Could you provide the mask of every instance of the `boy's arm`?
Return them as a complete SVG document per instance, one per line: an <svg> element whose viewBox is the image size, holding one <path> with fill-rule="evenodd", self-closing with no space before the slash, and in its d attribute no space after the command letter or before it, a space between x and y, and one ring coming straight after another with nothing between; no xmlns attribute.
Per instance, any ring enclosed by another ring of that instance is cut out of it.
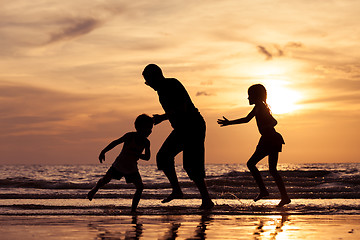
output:
<svg viewBox="0 0 360 240"><path fill-rule="evenodd" d="M143 160L148 161L150 158L150 154L151 156L150 151L150 142L148 139L146 142L145 150L144 154L140 154L139 158Z"/></svg>
<svg viewBox="0 0 360 240"><path fill-rule="evenodd" d="M233 120L229 120L223 116L223 119L218 119L218 123L221 127L231 125L237 124L248 123L255 115L255 107L246 117Z"/></svg>
<svg viewBox="0 0 360 240"><path fill-rule="evenodd" d="M105 162L105 153L109 151L115 147L116 146L124 142L126 137L126 134L120 138L113 141L102 150L99 156L99 160L101 164L104 160Z"/></svg>

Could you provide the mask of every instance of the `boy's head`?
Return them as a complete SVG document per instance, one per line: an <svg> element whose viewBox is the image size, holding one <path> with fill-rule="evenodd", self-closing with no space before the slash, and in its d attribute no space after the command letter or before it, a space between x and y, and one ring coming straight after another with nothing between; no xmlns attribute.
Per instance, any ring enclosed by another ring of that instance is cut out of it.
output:
<svg viewBox="0 0 360 240"><path fill-rule="evenodd" d="M145 114L140 114L136 119L134 125L135 123L135 128L137 132L144 134L146 137L150 135L152 131L153 125L153 119L149 116Z"/></svg>

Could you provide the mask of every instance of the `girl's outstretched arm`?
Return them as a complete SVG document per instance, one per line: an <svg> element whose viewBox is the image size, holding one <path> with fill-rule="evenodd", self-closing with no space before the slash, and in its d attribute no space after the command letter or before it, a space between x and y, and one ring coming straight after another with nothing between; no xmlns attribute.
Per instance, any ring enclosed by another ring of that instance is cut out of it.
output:
<svg viewBox="0 0 360 240"><path fill-rule="evenodd" d="M223 116L223 119L218 119L217 122L221 127L231 125L237 124L248 123L255 115L255 107L246 117L233 120L229 120Z"/></svg>

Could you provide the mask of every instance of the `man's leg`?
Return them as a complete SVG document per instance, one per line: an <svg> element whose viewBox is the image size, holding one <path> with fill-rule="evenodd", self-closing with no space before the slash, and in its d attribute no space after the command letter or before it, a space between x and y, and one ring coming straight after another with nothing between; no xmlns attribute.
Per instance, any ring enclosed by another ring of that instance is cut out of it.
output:
<svg viewBox="0 0 360 240"><path fill-rule="evenodd" d="M166 203L171 201L174 199L179 199L183 198L183 193L179 184L175 168L171 168L167 169L162 170L167 177L172 187L172 193L166 198L162 200L162 203Z"/></svg>
<svg viewBox="0 0 360 240"><path fill-rule="evenodd" d="M210 209L214 207L214 203L212 201L208 192L208 191L204 178L200 179L195 179L193 180L197 187L200 193L202 199L202 203L200 207L200 209Z"/></svg>
<svg viewBox="0 0 360 240"><path fill-rule="evenodd" d="M214 207L214 204L211 199L205 182L205 141L206 127L205 123L202 118L199 118L200 121L193 123L198 123L193 125L191 129L187 130L187 133L184 139L183 162L184 167L189 177L193 180L199 191L202 199L202 203L199 209L210 209Z"/></svg>
<svg viewBox="0 0 360 240"><path fill-rule="evenodd" d="M156 158L157 162L158 169L163 171L170 183L172 188L172 193L166 198L161 202L165 203L169 202L174 199L182 198L183 194L178 181L177 175L175 169L174 160L175 162L175 157L178 153L182 151L182 145L180 141L178 141L178 137L174 130L168 137L165 141L157 154Z"/></svg>

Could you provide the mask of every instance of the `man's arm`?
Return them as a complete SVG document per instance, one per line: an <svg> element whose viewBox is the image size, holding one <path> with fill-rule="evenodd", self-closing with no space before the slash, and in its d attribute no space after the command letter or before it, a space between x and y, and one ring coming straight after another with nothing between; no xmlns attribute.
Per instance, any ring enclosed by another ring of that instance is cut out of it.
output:
<svg viewBox="0 0 360 240"><path fill-rule="evenodd" d="M168 117L166 113L162 114L155 114L153 115L153 119L154 125L156 125L166 120L168 120Z"/></svg>

